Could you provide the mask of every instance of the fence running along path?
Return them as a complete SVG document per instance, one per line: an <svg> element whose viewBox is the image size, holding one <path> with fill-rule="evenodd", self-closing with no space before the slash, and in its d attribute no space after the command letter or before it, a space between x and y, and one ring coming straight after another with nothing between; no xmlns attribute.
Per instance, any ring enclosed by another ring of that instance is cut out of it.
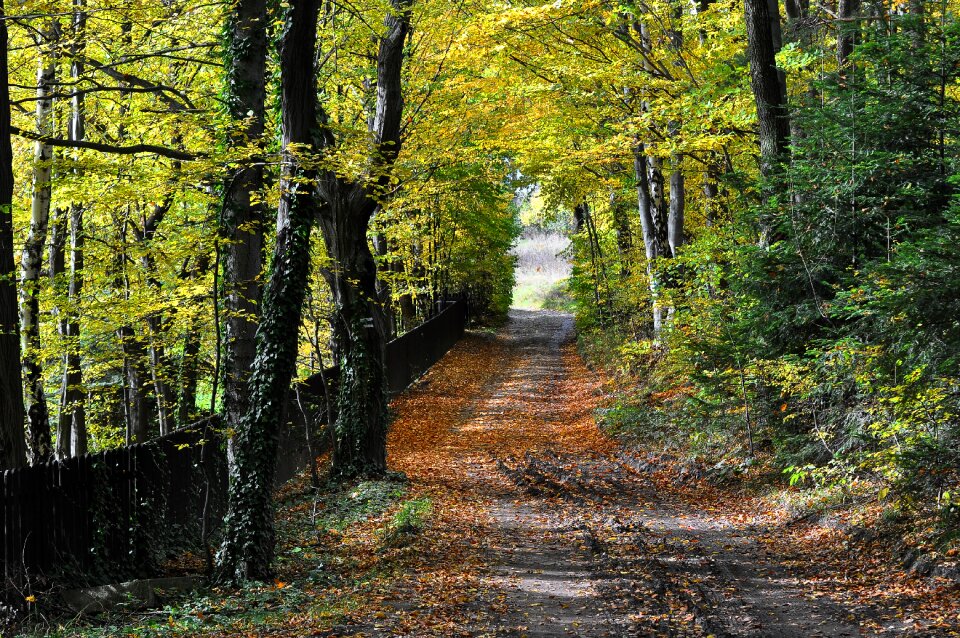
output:
<svg viewBox="0 0 960 638"><path fill-rule="evenodd" d="M21 590L28 584L34 588L59 581L85 587L158 574L167 558L186 552L206 553L212 533L219 528L226 508L227 470L225 446L217 427L219 421L215 416L147 443L2 472L2 554L5 591ZM314 448L307 438L325 444L320 432L326 420L326 396L335 397L339 370L332 368L308 378L291 391L280 437L276 476L279 485L307 465ZM402 391L444 355L463 336L467 315L466 302L458 301L447 305L438 315L386 345L387 388L392 394Z"/></svg>

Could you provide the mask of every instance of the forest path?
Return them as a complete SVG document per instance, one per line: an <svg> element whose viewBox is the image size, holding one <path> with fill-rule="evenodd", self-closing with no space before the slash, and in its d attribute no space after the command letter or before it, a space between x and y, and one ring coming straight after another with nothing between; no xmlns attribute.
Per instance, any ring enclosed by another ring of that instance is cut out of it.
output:
<svg viewBox="0 0 960 638"><path fill-rule="evenodd" d="M429 495L435 504L431 523L410 549L416 557L381 595L379 611L337 628L333 635L398 636L797 636L864 636L850 613L824 597L808 598L782 565L783 558L767 550L751 528L716 512L683 503L664 492L657 468L636 458L598 431L592 413L603 397L599 378L585 367L574 347L572 317L558 312L513 311L506 327L493 337L467 336L423 381L392 404L397 417L390 435L389 464L410 476L413 493Z"/></svg>

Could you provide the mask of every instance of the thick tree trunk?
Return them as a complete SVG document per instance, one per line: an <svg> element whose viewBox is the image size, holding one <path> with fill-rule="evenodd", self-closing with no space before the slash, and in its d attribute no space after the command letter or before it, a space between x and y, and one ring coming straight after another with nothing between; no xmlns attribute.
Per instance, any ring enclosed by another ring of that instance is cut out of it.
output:
<svg viewBox="0 0 960 638"><path fill-rule="evenodd" d="M751 85L757 109L761 165L761 172L769 175L785 157L789 140L789 124L785 98L775 60L776 51L773 15L768 0L745 0L745 18L748 43L747 50L750 63Z"/></svg>
<svg viewBox="0 0 960 638"><path fill-rule="evenodd" d="M409 0L393 0L390 14L385 18L386 34L380 41L377 60L376 105L371 131L375 147L371 159L374 184L352 183L332 173L325 174L319 184L326 205L320 221L327 250L334 264L328 277L336 308L333 330L341 376L338 400L338 417L334 428L333 475L339 477L383 474L386 469L387 400L383 362L386 327L385 316L377 300L375 264L366 237L371 217L390 186L389 172L400 151L403 104L402 81L403 49L410 26ZM331 131L324 130L324 144L334 144Z"/></svg>
<svg viewBox="0 0 960 638"><path fill-rule="evenodd" d="M258 322L263 262L265 209L260 200L264 176L261 158L244 159L243 164L229 171L225 182L223 213L220 221L224 286L223 295L225 309L223 379L223 410L225 422L234 430L249 408L247 382L256 352L255 336ZM226 99L228 111L236 127L228 136L228 144L236 149L260 143L264 130L267 42L267 15L266 0L238 0L229 16L226 31Z"/></svg>
<svg viewBox="0 0 960 638"><path fill-rule="evenodd" d="M347 197L339 200L330 198L320 221L328 252L336 265L328 280L335 305L335 318L333 326L335 353L341 372L337 405L338 417L334 428L333 475L345 477L382 474L386 469L386 452L387 404L384 366L385 318L377 299L375 263L366 238L366 228L375 203L361 188L353 186ZM340 186L329 183L323 194L328 196Z"/></svg>
<svg viewBox="0 0 960 638"><path fill-rule="evenodd" d="M20 280L20 308L21 340L27 421L29 455L32 463L42 463L52 458L51 435L48 408L44 391L42 364L40 353L40 328L39 305L40 281L43 270L43 253L47 238L51 201L52 145L37 140L34 148L33 171L33 187L30 226L21 257ZM39 136L53 137L53 89L56 67L53 49L56 42L58 29L56 23L51 20L43 31L37 71L36 127Z"/></svg>
<svg viewBox="0 0 960 638"><path fill-rule="evenodd" d="M239 583L251 579L265 580L270 576L274 547L274 507L272 497L277 442L285 401L295 369L302 308L307 287L310 263L310 232L319 210L316 191L312 184L316 172L302 167L299 158L289 150L291 145L316 147L317 120L315 78L312 53L315 49L319 0L291 0L281 46L281 79L283 139L285 167L277 219L277 240L256 340L257 353L249 383L249 409L234 437L234 461L230 469L228 512L223 543L218 558L218 577L223 582Z"/></svg>
<svg viewBox="0 0 960 638"><path fill-rule="evenodd" d="M8 40L7 21L3 1L0 0L0 276L0 357L0 416L0 468L11 468L23 465L26 460L26 446L24 434L24 413L20 342L14 258L14 243L12 217L12 204L14 183L12 147L10 142L11 130L8 79Z"/></svg>

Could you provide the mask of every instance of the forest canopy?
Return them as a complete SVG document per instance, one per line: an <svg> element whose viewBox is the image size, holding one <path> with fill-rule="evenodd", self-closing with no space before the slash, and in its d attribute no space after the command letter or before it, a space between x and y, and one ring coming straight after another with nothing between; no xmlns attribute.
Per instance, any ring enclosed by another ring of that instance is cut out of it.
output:
<svg viewBox="0 0 960 638"><path fill-rule="evenodd" d="M960 457L957 283L960 32L955 1L784 3L760 0L488 2L447 2L443 0L147 2L7 0L2 20L7 90L0 101L0 267L8 274L0 284L0 453L7 468L145 441L218 413L231 444L231 504L220 562L225 581L268 574L272 553L271 466L283 398L292 380L338 364L341 374L333 433L333 474L346 478L386 473L387 398L384 388L383 344L433 316L443 300L466 299L476 324L493 325L505 318L514 285L514 245L526 196L535 191L544 217L570 215L572 273L568 285L584 350L630 382L630 392L603 417L609 428L665 441L716 461L764 459L793 482L884 495L900 511L934 519L940 529L955 534Z"/></svg>

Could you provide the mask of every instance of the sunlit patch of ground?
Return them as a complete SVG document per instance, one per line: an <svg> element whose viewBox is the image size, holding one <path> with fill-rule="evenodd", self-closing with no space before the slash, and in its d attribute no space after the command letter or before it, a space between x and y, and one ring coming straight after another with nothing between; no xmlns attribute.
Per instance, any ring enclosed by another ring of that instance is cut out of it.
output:
<svg viewBox="0 0 960 638"><path fill-rule="evenodd" d="M517 258L516 278L513 294L513 308L533 310L543 309L564 310L569 309L570 301L566 293L566 283L571 271L569 260L565 255L570 243L566 236L558 232L527 229L521 237L513 251Z"/></svg>

